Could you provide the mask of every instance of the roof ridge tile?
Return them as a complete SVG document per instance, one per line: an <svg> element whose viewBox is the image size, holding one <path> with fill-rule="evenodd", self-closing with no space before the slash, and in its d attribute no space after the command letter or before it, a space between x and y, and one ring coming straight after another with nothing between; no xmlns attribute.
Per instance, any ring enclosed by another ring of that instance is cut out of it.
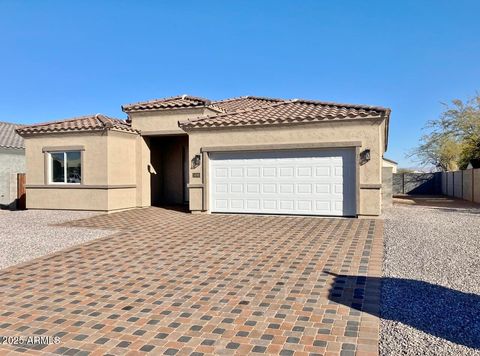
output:
<svg viewBox="0 0 480 356"><path fill-rule="evenodd" d="M221 126L242 126L266 124L276 124L284 122L316 122L322 120L338 120L368 118L388 118L390 114L390 109L376 106L361 105L355 104L347 104L299 99L290 99L261 106L201 117L180 121L179 125L182 129ZM263 116L258 114L259 111L264 111ZM281 109L284 105L288 109Z"/></svg>
<svg viewBox="0 0 480 356"><path fill-rule="evenodd" d="M20 135L34 133L68 132L75 131L86 131L115 128L116 129L138 133L139 131L134 129L125 121L120 119L107 116L103 114L97 114L93 115L86 115L68 119L58 120L36 124L21 127L16 129L16 132Z"/></svg>

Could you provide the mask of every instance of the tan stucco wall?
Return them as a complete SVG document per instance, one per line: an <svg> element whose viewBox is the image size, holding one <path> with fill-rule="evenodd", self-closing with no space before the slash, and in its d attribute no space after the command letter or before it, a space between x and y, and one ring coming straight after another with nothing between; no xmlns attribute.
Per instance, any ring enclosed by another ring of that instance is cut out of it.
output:
<svg viewBox="0 0 480 356"><path fill-rule="evenodd" d="M136 184L136 135L127 134L120 132L110 131L107 137L108 141L107 146L107 158L108 170L107 175L108 179L107 184L111 185L128 184Z"/></svg>
<svg viewBox="0 0 480 356"><path fill-rule="evenodd" d="M81 210L108 211L108 191L105 189L27 189L26 198L28 209Z"/></svg>
<svg viewBox="0 0 480 356"><path fill-rule="evenodd" d="M128 188L124 189L108 189L108 210L115 210L132 208L137 207L136 202L136 188Z"/></svg>
<svg viewBox="0 0 480 356"><path fill-rule="evenodd" d="M45 155L41 150L45 147L85 146L85 151L83 152L84 164L82 168L82 183L92 185L107 184L107 140L105 132L91 132L89 133L63 134L52 134L33 136L25 138L27 171L26 181L27 185L39 185L46 184L44 167L45 161Z"/></svg>
<svg viewBox="0 0 480 356"><path fill-rule="evenodd" d="M370 161L359 167L359 184L370 185L368 189L360 188L359 213L363 215L379 215L381 211L382 156L384 152L383 127L382 123L377 120L359 120L357 121L345 121L325 122L314 124L278 126L269 128L265 127L206 130L193 130L189 132L189 150L190 160L194 155L199 154L202 148L220 146L231 146L290 144L306 144L311 143L361 141L360 153L368 147L371 151L371 157ZM203 177L203 167L201 165L194 169L190 169L189 184L202 184L208 188L208 173ZM209 207L199 201L202 194L198 193L201 188L193 187L190 190L190 210L197 210L200 205L204 211ZM202 164L208 165L208 155L202 155L206 161L202 160ZM201 178L193 178L192 173L200 173ZM379 185L373 189L371 185Z"/></svg>
<svg viewBox="0 0 480 356"><path fill-rule="evenodd" d="M132 127L141 131L145 135L164 132L170 134L184 134L185 132L178 127L178 121L184 120L207 115L212 114L212 110L205 108L195 108L193 109L179 109L165 110L141 112L135 112L128 114L131 121Z"/></svg>
<svg viewBox="0 0 480 356"><path fill-rule="evenodd" d="M138 176L145 176L148 164L144 166L144 170L137 170L137 156L139 161L148 160L149 156L145 152L144 142L140 135L110 130L101 132L94 132L38 135L25 138L27 170L27 208L34 209L57 209L106 211L131 208L149 205L148 189L145 185L144 179L137 180ZM48 155L42 152L45 147L53 148L58 147L66 148L82 146L82 182L80 186L60 186L48 183L45 168Z"/></svg>
<svg viewBox="0 0 480 356"><path fill-rule="evenodd" d="M139 136L136 139L136 180L137 186L136 199L136 203L137 207L146 207L151 205L151 200L150 173L149 171L150 167L150 158L149 139Z"/></svg>

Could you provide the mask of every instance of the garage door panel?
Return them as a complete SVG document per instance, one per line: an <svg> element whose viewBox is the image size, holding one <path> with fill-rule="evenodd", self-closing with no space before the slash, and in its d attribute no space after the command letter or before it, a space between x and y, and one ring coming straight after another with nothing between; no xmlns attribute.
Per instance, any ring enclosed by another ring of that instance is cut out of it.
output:
<svg viewBox="0 0 480 356"><path fill-rule="evenodd" d="M317 184L315 185L316 189L316 191L315 189L316 194L329 194L330 192L330 184L326 183L324 184Z"/></svg>
<svg viewBox="0 0 480 356"><path fill-rule="evenodd" d="M294 176L294 168L292 167L280 167L279 172L279 177L285 177L290 178Z"/></svg>
<svg viewBox="0 0 480 356"><path fill-rule="evenodd" d="M211 212L269 213L322 215L355 215L355 162L353 150L345 149L328 150L282 151L256 152L210 153L210 188L210 207Z"/></svg>
<svg viewBox="0 0 480 356"><path fill-rule="evenodd" d="M315 167L315 176L318 177L330 177L331 173L330 167L326 167L318 166L319 167Z"/></svg>
<svg viewBox="0 0 480 356"><path fill-rule="evenodd" d="M269 211L278 209L277 208L277 201L275 200L263 199L262 201L263 209Z"/></svg>
<svg viewBox="0 0 480 356"><path fill-rule="evenodd" d="M253 209L255 210L260 209L260 200L247 200L246 203L246 208L249 209Z"/></svg>
<svg viewBox="0 0 480 356"><path fill-rule="evenodd" d="M214 205L216 209L228 209L228 200L226 199L215 199L214 201Z"/></svg>
<svg viewBox="0 0 480 356"><path fill-rule="evenodd" d="M215 192L218 193L228 193L228 184L224 183L225 184L215 184Z"/></svg>
<svg viewBox="0 0 480 356"><path fill-rule="evenodd" d="M215 177L220 178L224 178L228 177L228 169L226 168L216 168L215 171Z"/></svg>
<svg viewBox="0 0 480 356"><path fill-rule="evenodd" d="M294 184L279 184L279 193L282 194L292 194L294 191Z"/></svg>
<svg viewBox="0 0 480 356"><path fill-rule="evenodd" d="M307 212L311 212L312 210L313 202L309 200L298 200L297 203L297 210L305 211Z"/></svg>
<svg viewBox="0 0 480 356"><path fill-rule="evenodd" d="M230 170L230 175L228 175L232 178L242 178L244 175L243 168L239 167L231 167Z"/></svg>
<svg viewBox="0 0 480 356"><path fill-rule="evenodd" d="M262 184L262 193L267 194L273 194L277 192L277 184L273 183L266 183Z"/></svg>
<svg viewBox="0 0 480 356"><path fill-rule="evenodd" d="M298 185L297 183L297 193L302 194L308 194L312 193L312 184L299 183Z"/></svg>
<svg viewBox="0 0 480 356"><path fill-rule="evenodd" d="M276 177L277 173L277 169L273 167L265 167L261 169L263 170L262 171L263 177Z"/></svg>
<svg viewBox="0 0 480 356"><path fill-rule="evenodd" d="M230 183L230 190L228 190L232 193L243 193L244 189L243 188L244 185L241 183Z"/></svg>

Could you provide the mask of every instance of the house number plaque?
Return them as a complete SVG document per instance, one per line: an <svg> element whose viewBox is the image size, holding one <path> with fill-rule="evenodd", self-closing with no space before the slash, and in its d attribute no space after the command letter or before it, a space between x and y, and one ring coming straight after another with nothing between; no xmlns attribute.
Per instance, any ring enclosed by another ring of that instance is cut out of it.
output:
<svg viewBox="0 0 480 356"><path fill-rule="evenodd" d="M200 178L200 173L192 173L192 177L195 178Z"/></svg>

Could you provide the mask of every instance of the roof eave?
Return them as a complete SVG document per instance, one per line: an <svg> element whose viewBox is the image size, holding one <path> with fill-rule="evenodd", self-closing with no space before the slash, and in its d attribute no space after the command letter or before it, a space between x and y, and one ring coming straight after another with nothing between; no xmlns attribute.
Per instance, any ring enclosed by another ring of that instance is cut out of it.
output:
<svg viewBox="0 0 480 356"><path fill-rule="evenodd" d="M25 147L12 146L0 145L0 149L5 149L20 150L25 150Z"/></svg>
<svg viewBox="0 0 480 356"><path fill-rule="evenodd" d="M193 122L186 120L178 122L178 126L185 131L199 130L218 129L238 128L259 127L266 127L285 126L298 125L317 124L321 124L335 122L345 122L373 120L378 121L388 120L387 116L380 116L359 117L353 118L340 118L326 119L314 121L313 120L309 121L289 122L262 123L248 124L209 125L201 126L191 125Z"/></svg>
<svg viewBox="0 0 480 356"><path fill-rule="evenodd" d="M95 128L81 129L57 130L47 130L32 132L33 131L23 132L16 132L22 137L27 137L39 135L61 134L78 133L98 132L113 131L129 133L136 134L140 134L140 131L135 129L127 129L119 128L114 126L112 127Z"/></svg>

